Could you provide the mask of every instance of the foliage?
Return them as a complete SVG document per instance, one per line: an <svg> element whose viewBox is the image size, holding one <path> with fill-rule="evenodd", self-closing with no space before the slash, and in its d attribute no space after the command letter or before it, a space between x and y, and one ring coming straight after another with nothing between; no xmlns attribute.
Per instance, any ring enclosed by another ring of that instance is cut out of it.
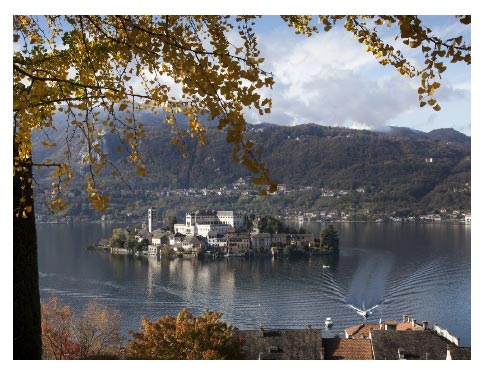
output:
<svg viewBox="0 0 484 374"><path fill-rule="evenodd" d="M134 237L130 237L125 243L124 248L127 249L131 250L135 250L139 243L138 242Z"/></svg>
<svg viewBox="0 0 484 374"><path fill-rule="evenodd" d="M283 254L286 256L292 256L296 254L296 246L294 245L285 245L283 249Z"/></svg>
<svg viewBox="0 0 484 374"><path fill-rule="evenodd" d="M241 342L232 337L233 327L220 320L222 313L205 310L199 317L195 317L184 308L175 318L171 316L164 316L153 322L144 317L142 318L140 332L131 332L133 339L127 344L127 353L129 357L137 359L226 359L239 359L243 358Z"/></svg>
<svg viewBox="0 0 484 374"><path fill-rule="evenodd" d="M268 216L259 217L257 220L257 224L260 231L261 232L269 233L273 234L278 233L282 233L286 231L285 227L281 221L272 216Z"/></svg>
<svg viewBox="0 0 484 374"><path fill-rule="evenodd" d="M170 232L174 233L175 232L174 227L175 224L177 224L177 220L176 216L173 216L170 221L170 228L169 226Z"/></svg>
<svg viewBox="0 0 484 374"><path fill-rule="evenodd" d="M262 245L258 246L256 250L259 255L267 254L270 252L262 246L260 246Z"/></svg>
<svg viewBox="0 0 484 374"><path fill-rule="evenodd" d="M175 252L173 248L171 246L167 245L163 245L161 249L161 256L166 257L171 257L173 256Z"/></svg>
<svg viewBox="0 0 484 374"><path fill-rule="evenodd" d="M149 242L148 239L142 239L141 241L137 242L136 243L133 249L137 252L141 252L149 250L148 249Z"/></svg>
<svg viewBox="0 0 484 374"><path fill-rule="evenodd" d="M118 352L121 343L121 339L119 334L121 321L121 314L118 310L113 310L97 302L90 302L82 314L76 318L74 325L75 339L80 348L80 358L83 359L95 357L99 357L116 356Z"/></svg>
<svg viewBox="0 0 484 374"><path fill-rule="evenodd" d="M247 233L251 232L253 226L253 222L255 217L253 214L251 218L246 214L244 214L243 224L242 227L241 231Z"/></svg>
<svg viewBox="0 0 484 374"><path fill-rule="evenodd" d="M42 321L41 325L42 335L42 350L44 359L54 359L58 360L73 359L78 359L80 356L80 346L75 340L73 329L74 321L70 307L66 305L61 305L56 298L52 297L45 301L41 300L41 311Z"/></svg>
<svg viewBox="0 0 484 374"><path fill-rule="evenodd" d="M56 297L50 297L47 301L41 300L43 358L60 360L71 359L84 359L99 356L115 356L119 348L120 340L119 334L121 318L119 311L114 310L95 302L89 303L82 314L77 316L73 314L69 306L61 304Z"/></svg>
<svg viewBox="0 0 484 374"><path fill-rule="evenodd" d="M121 228L117 228L113 229L112 234L109 240L110 247L114 247L123 248L125 243L127 239L123 229Z"/></svg>
<svg viewBox="0 0 484 374"><path fill-rule="evenodd" d="M328 225L330 226L325 227L321 230L320 241L320 245L322 250L325 251L339 251L339 240L338 235L333 225Z"/></svg>

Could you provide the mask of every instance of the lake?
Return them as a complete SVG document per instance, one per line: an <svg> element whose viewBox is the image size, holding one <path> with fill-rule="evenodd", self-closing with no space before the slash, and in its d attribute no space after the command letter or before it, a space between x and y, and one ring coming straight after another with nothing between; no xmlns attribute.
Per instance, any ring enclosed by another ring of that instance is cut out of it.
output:
<svg viewBox="0 0 484 374"><path fill-rule="evenodd" d="M41 298L56 296L78 312L92 299L120 310L123 315L122 334L126 339L130 337L128 330L139 330L141 315L153 320L167 314L174 315L185 306L196 315L206 309L223 311L223 319L242 329L255 329L261 324L268 328L303 328L310 324L314 328L323 328L323 337L344 336L344 328L364 322L351 306L368 308L378 305L366 322L377 323L380 319L401 321L404 314L417 319L429 321L429 327L437 323L461 339L461 345L471 346L471 225L456 223L417 224L411 223L334 223L340 237L340 255L335 258L329 256L298 259L257 259L234 258L197 260L193 258L169 260L138 257L86 250L87 246L109 236L113 228L121 226L105 223L84 223L80 224L37 224ZM319 236L322 223L302 223L304 228ZM330 316L335 324L330 330L324 329L324 319Z"/></svg>

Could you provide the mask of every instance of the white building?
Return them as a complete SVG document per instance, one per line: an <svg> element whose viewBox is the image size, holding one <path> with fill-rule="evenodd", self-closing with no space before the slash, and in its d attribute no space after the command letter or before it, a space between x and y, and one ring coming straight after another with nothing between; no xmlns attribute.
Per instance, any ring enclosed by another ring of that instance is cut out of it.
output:
<svg viewBox="0 0 484 374"><path fill-rule="evenodd" d="M156 208L153 207L148 209L148 231L151 233L155 227L154 227L156 222L157 216L156 212Z"/></svg>
<svg viewBox="0 0 484 374"><path fill-rule="evenodd" d="M148 255L152 256L156 256L159 255L160 251L160 246L152 244L150 245L148 245Z"/></svg>
<svg viewBox="0 0 484 374"><path fill-rule="evenodd" d="M241 230L243 223L243 216L232 211L198 211L194 212L188 212L186 215L186 219L185 224L175 224L174 229L175 233L180 233L186 235L199 235L207 238L210 233L218 235L224 235L228 232Z"/></svg>
<svg viewBox="0 0 484 374"><path fill-rule="evenodd" d="M241 229L243 225L243 216L232 211L217 211L217 216L219 220L223 223L231 226L237 231Z"/></svg>

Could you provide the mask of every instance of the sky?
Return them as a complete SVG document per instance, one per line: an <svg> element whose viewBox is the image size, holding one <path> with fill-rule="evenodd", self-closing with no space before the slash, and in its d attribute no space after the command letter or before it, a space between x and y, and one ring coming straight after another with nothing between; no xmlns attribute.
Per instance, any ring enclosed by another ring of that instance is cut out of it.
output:
<svg viewBox="0 0 484 374"><path fill-rule="evenodd" d="M273 73L276 84L269 94L274 104L270 115L260 116L254 112L246 111L247 120L252 123L267 122L283 125L295 125L305 123L313 123L331 126L342 126L359 129L383 129L387 126L403 126L427 132L434 129L450 127L471 136L471 67L464 63L448 64L448 69L442 74L441 87L435 94L442 108L438 113L429 107L420 108L417 91L419 80L401 76L393 67L380 65L372 55L364 51L364 46L340 25L327 32L323 31L310 37L297 35L278 17L267 16L259 20L255 29L258 33L261 55L266 59L263 65L264 69ZM426 16L424 21L437 35L445 38L462 35L470 42L470 27L466 27L452 16ZM421 49L408 49L405 56L419 64ZM397 48L404 45L398 40Z"/></svg>

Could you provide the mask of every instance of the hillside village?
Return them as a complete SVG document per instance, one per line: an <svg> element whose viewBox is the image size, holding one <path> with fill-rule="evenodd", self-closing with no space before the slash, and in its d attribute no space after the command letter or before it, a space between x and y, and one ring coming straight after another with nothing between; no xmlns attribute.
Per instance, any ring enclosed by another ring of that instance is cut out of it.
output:
<svg viewBox="0 0 484 374"><path fill-rule="evenodd" d="M173 150L169 133L163 132L159 126L149 126L147 139L141 145L140 151L146 160L147 176L141 179L125 165L115 165L124 171L125 184L108 173L103 178L106 186L104 192L109 198L109 204L105 213L94 211L86 200L82 177L85 172L79 159L75 174L80 177L63 190L62 197L67 204L66 209L55 216L50 215L47 206L52 197L50 173L45 170L35 170L39 188L37 192L38 202L35 208L38 222L98 221L133 222L144 216L149 206L156 206L172 215L180 211L196 210L198 206L208 206L217 210L235 210L249 213L262 212L283 217L312 216L313 220L369 221L398 219L435 220L437 214L443 220L462 220L471 210L471 177L470 137L458 133L449 135L442 130L432 134L415 134L411 132L380 133L307 124L293 127L276 126L272 127L254 126L249 131L251 141L264 147L264 161L271 171L271 175L278 184L278 190L270 196L258 197L258 187L252 183L252 177L239 165L231 162L223 134L209 128L206 147L198 147L192 140L187 143L191 156L187 160ZM116 139L107 137L104 145L106 153L118 156ZM56 160L56 155L40 146L37 152L44 152L46 158Z"/></svg>
<svg viewBox="0 0 484 374"><path fill-rule="evenodd" d="M409 211L380 212L376 213L369 209L361 207L355 207L351 201L363 199L372 192L363 187L352 189L341 189L319 188L311 186L291 186L284 184L279 184L276 191L268 196L271 205L278 206L284 200L290 201L307 196L315 196L328 201L328 209L320 209L311 208L295 210L287 208L277 210L281 218L287 220L337 222L363 221L390 222L431 222L454 221L469 222L471 214L470 209L449 209L444 207L419 214L413 214ZM212 202L211 205L219 206L218 199L228 204L233 205L241 199L245 201L257 199L258 191L252 184L249 178L245 177L217 188L185 188L173 189L167 188L139 190L132 191L122 188L114 192L111 198L115 201L128 199L134 192L135 197L146 204L162 200L168 210L172 199L183 206L181 201L185 201L188 206L202 200ZM88 214L65 215L57 216L42 214L36 214L36 220L40 223L47 223L89 222L95 218ZM133 209L123 215L108 213L97 217L102 221L129 222L135 222L144 217L146 210L139 210ZM463 186L466 188L454 189L456 193L464 193L471 186ZM74 200L80 197L69 191L68 198ZM87 210L88 203L82 203L82 212Z"/></svg>

